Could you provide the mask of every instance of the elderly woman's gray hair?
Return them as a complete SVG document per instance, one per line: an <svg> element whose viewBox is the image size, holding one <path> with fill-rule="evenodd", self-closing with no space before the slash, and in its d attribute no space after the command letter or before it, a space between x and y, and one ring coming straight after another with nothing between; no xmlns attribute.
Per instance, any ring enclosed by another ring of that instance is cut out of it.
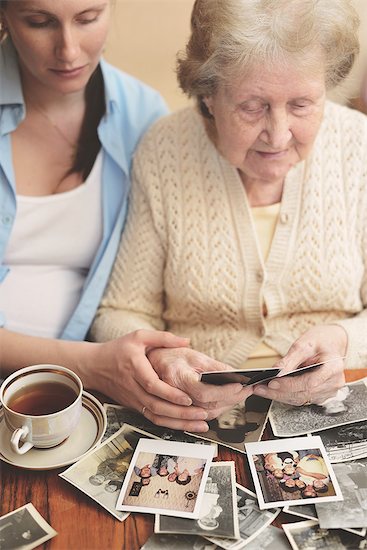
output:
<svg viewBox="0 0 367 550"><path fill-rule="evenodd" d="M186 48L186 52L178 56L177 71L180 86L187 95L195 97L200 101L202 97L211 95L215 92L220 81L227 81L257 64L291 61L311 72L315 64L319 67L321 58L325 68L325 80L327 88L332 88L348 75L359 49L357 32L360 19L349 0L196 0L191 17L191 36Z"/></svg>

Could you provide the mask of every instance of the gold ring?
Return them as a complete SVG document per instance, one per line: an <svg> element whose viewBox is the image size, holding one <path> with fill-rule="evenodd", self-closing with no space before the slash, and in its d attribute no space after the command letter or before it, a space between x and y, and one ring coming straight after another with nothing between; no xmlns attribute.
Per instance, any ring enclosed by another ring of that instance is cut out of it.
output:
<svg viewBox="0 0 367 550"><path fill-rule="evenodd" d="M143 406L141 413L143 415L144 415L147 407L145 406Z"/></svg>
<svg viewBox="0 0 367 550"><path fill-rule="evenodd" d="M312 404L311 401L307 400L309 401L304 402L301 406L310 406Z"/></svg>

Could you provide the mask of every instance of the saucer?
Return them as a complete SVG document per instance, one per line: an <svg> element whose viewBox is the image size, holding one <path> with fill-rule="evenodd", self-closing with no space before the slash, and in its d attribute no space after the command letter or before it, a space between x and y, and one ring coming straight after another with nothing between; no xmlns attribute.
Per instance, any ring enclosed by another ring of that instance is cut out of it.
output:
<svg viewBox="0 0 367 550"><path fill-rule="evenodd" d="M71 435L63 442L58 446L48 449L41 449L33 448L23 455L19 455L12 450L10 444L10 432L6 425L2 409L0 407L0 459L14 466L32 470L48 470L66 466L75 462L100 442L106 429L107 423L106 413L101 403L92 395L83 390L82 403L82 410L79 423Z"/></svg>

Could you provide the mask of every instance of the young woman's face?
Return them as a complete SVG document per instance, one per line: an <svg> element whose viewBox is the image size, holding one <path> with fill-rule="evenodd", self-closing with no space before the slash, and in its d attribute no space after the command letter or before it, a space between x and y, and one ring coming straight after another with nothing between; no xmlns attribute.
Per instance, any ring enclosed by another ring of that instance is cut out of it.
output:
<svg viewBox="0 0 367 550"><path fill-rule="evenodd" d="M307 157L312 147L320 126L324 109L325 93L325 75L321 59L320 66L313 74L307 74L290 63L286 65L256 66L244 76L232 81L230 85L220 84L216 94L205 98L205 104L214 118L216 146L223 156L238 169L243 180L253 180L265 183L283 181L290 168Z"/></svg>
<svg viewBox="0 0 367 550"><path fill-rule="evenodd" d="M110 0L13 0L6 4L4 15L7 28L18 55L23 78L26 83L36 85L41 85L58 93L65 94L76 92L83 90L99 62L106 40L109 24Z"/></svg>

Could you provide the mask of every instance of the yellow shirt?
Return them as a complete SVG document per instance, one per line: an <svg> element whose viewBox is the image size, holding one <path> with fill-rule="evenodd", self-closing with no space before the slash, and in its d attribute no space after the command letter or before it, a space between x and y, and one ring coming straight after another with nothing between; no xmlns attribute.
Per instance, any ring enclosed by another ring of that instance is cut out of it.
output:
<svg viewBox="0 0 367 550"><path fill-rule="evenodd" d="M259 246L262 254L264 265L269 253L280 209L280 203L276 203L271 205L251 208L254 223ZM267 368L272 367L275 362L280 358L276 351L261 341L254 351L253 351L244 365L244 367L249 369L262 368ZM263 308L263 312L266 317L266 309L264 303Z"/></svg>

